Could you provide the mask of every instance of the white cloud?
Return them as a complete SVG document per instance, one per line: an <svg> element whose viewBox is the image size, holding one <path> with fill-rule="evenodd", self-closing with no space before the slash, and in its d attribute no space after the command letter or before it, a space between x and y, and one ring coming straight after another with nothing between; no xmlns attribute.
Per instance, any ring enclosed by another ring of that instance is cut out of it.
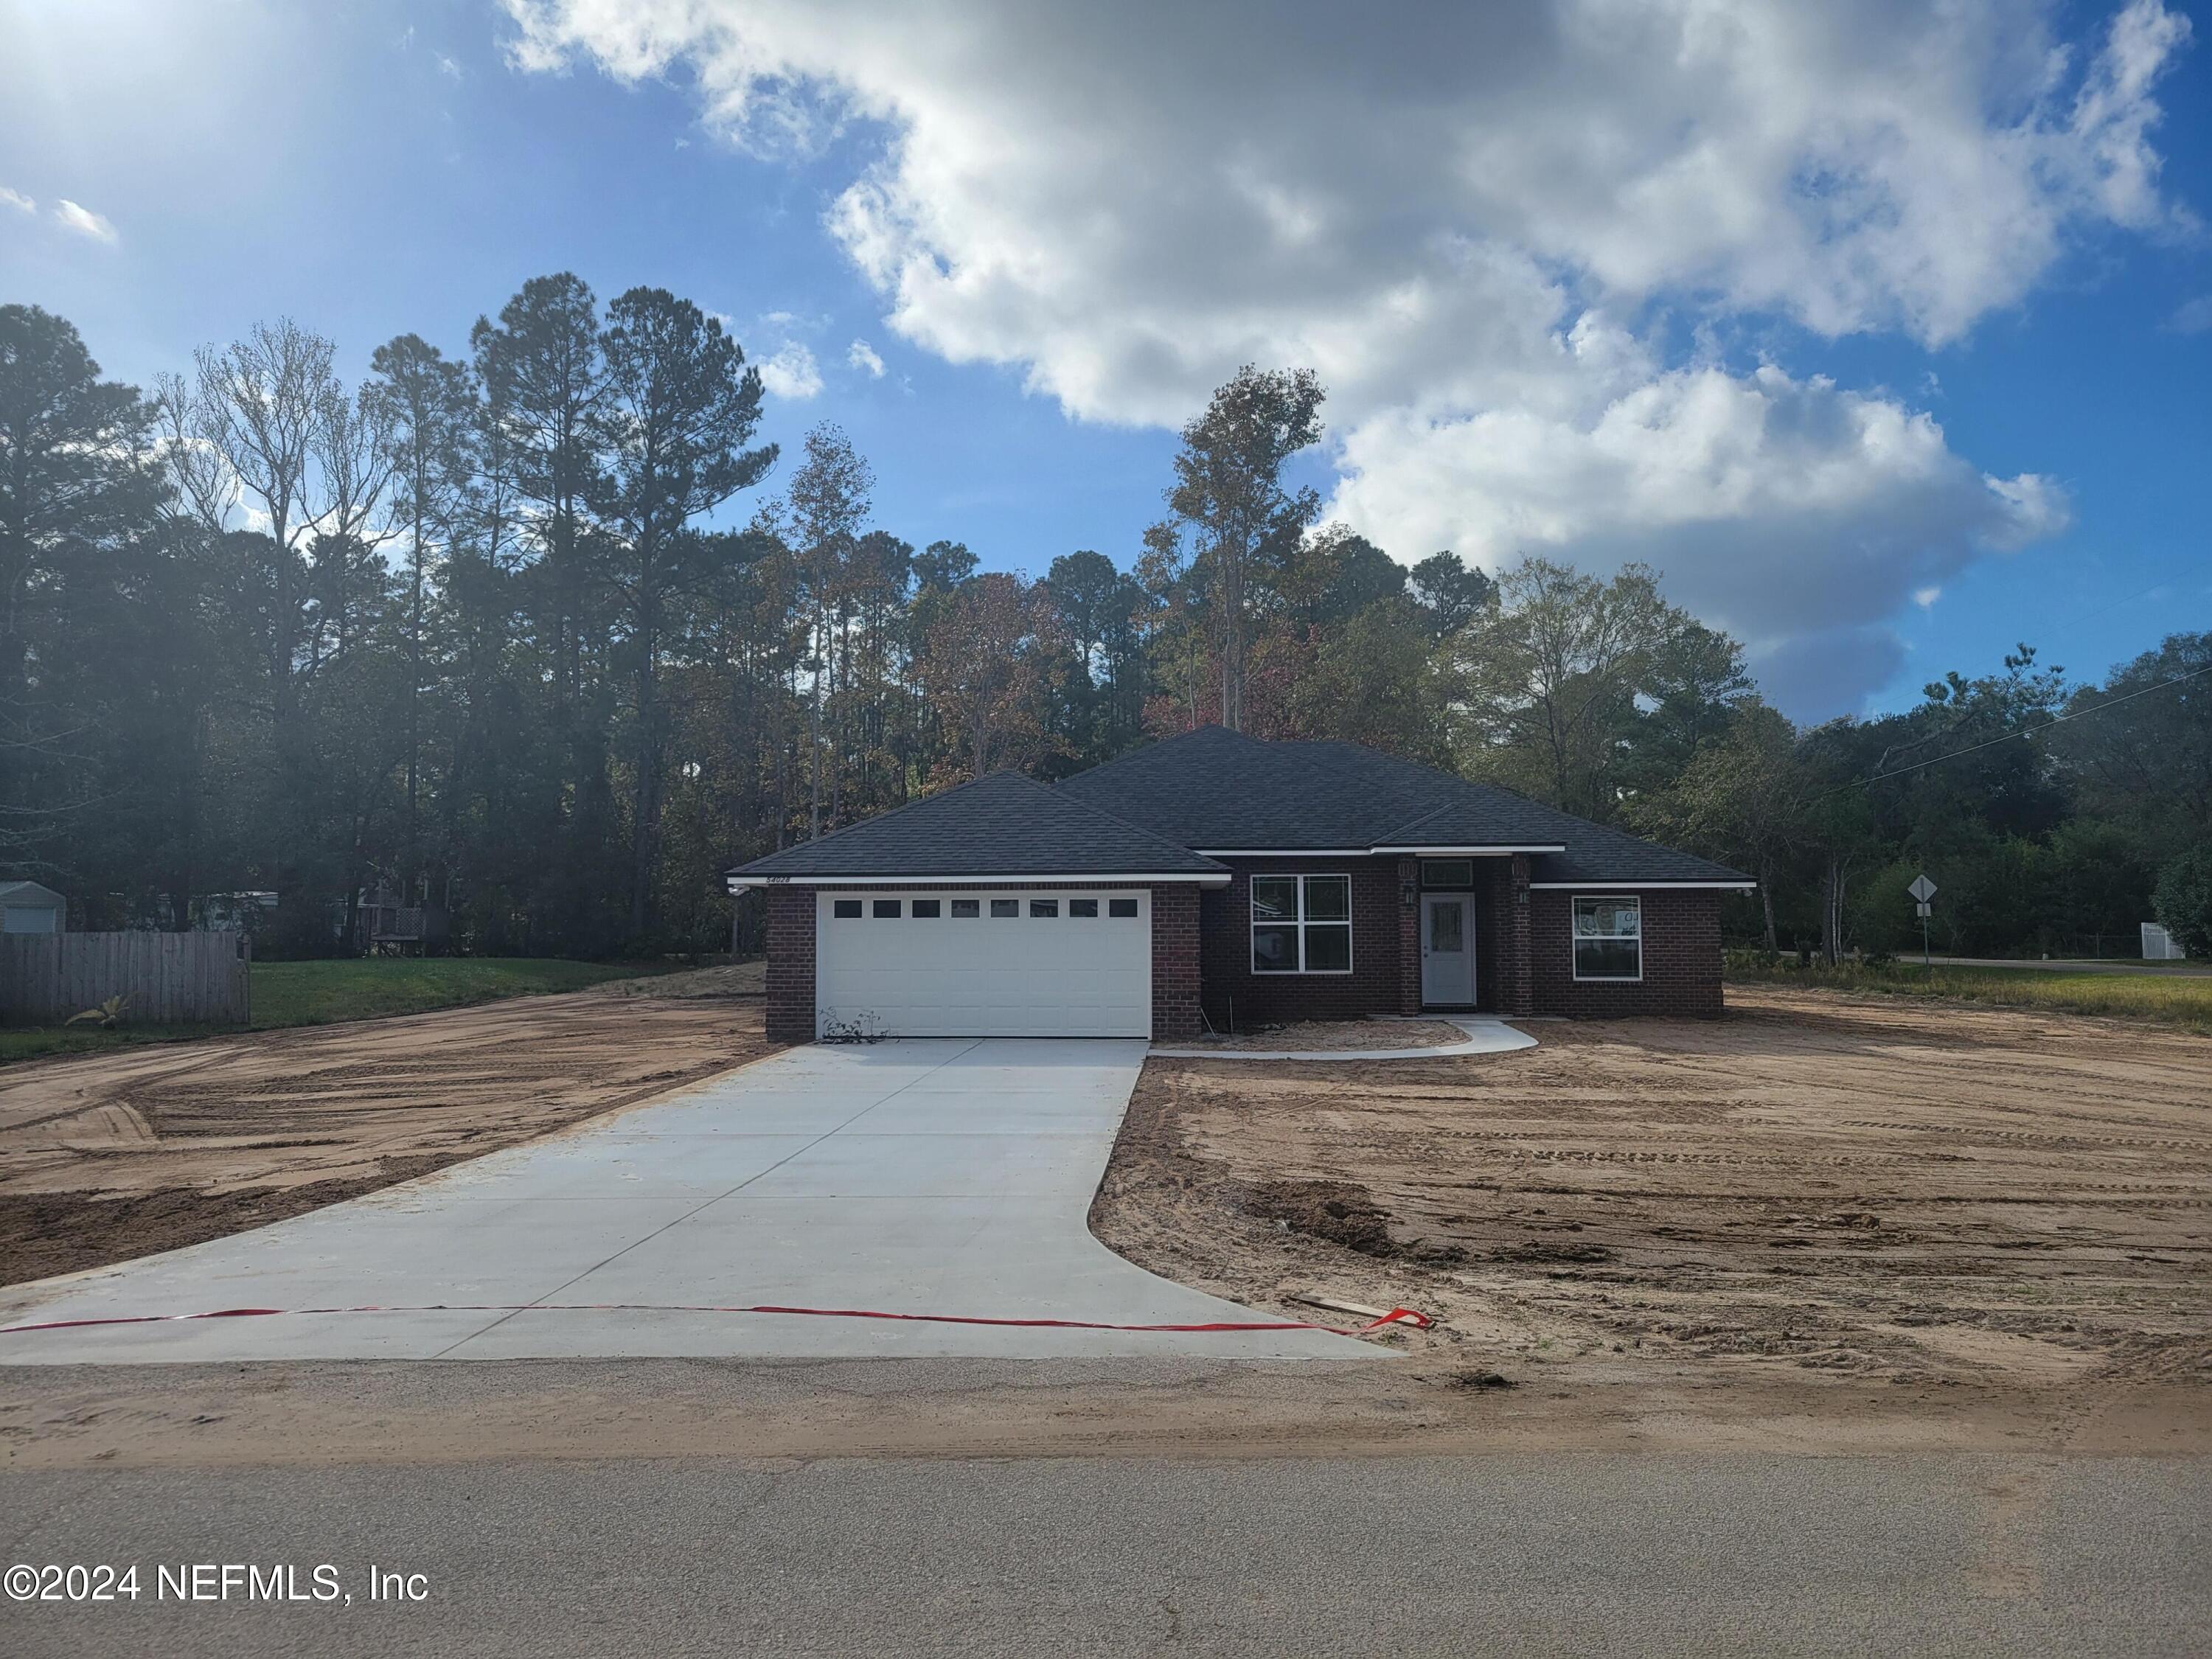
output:
<svg viewBox="0 0 2212 1659"><path fill-rule="evenodd" d="M1914 604L1923 610L1931 609L1941 597L1942 590L1940 586L1931 586L1914 590L1911 597Z"/></svg>
<svg viewBox="0 0 2212 1659"><path fill-rule="evenodd" d="M820 393L824 385L811 351L802 343L787 343L759 367L766 390L776 398L797 401L809 400Z"/></svg>
<svg viewBox="0 0 2212 1659"><path fill-rule="evenodd" d="M2212 330L2212 294L2193 298L2177 307L2167 325L2174 331L2188 334L2202 333Z"/></svg>
<svg viewBox="0 0 2212 1659"><path fill-rule="evenodd" d="M6 207L25 214L35 214L37 204L33 198L7 186L0 186L0 207Z"/></svg>
<svg viewBox="0 0 2212 1659"><path fill-rule="evenodd" d="M118 240L115 228L106 218L67 198L60 198L52 211L54 218L71 232L108 245L114 245Z"/></svg>
<svg viewBox="0 0 2212 1659"><path fill-rule="evenodd" d="M873 379L882 379L885 373L885 366L881 356L868 342L861 338L854 338L848 349L846 359L849 367L865 373Z"/></svg>
<svg viewBox="0 0 2212 1659"><path fill-rule="evenodd" d="M457 60L444 53L434 53L434 59L436 67L440 72L447 77L457 82L464 78L463 68Z"/></svg>
<svg viewBox="0 0 2212 1659"><path fill-rule="evenodd" d="M2042 477L1988 477L1949 450L1936 421L1888 399L1844 391L1821 376L1796 379L1771 364L1739 376L1710 365L1662 368L1633 339L1585 315L1559 344L1586 372L1563 380L1580 398L1531 399L1431 418L1411 409L1372 416L1346 435L1334 513L1405 558L1448 546L1493 568L1522 553L1540 553L1601 568L1642 558L1666 571L1669 592L1766 657L1785 656L1803 635L1876 624L1917 588L1938 584L1984 551L2016 547L2063 527L2064 495Z"/></svg>
<svg viewBox="0 0 2212 1659"><path fill-rule="evenodd" d="M1176 424L1243 361L1312 365L1326 382L1345 475L1338 507L1407 558L1449 544L1498 558L1534 544L1581 560L1650 556L1776 651L1842 665L1831 701L1847 701L1877 678L1865 637L1933 579L2063 520L2063 498L2040 478L1987 481L1901 399L1842 390L1814 373L1730 364L1718 345L1780 319L1820 338L1880 330L1940 346L2027 297L2068 252L2096 236L2182 222L2160 193L2154 87L2190 30L2155 0L2132 0L2085 41L2062 41L2045 0L1806 6L1791 0L1555 0L1552 5L1399 9L1346 28L1340 8L1281 8L1262 31L1239 9L1134 0L1116 7L1045 8L1000 1L510 0L515 62L541 70L582 58L628 82L689 69L709 129L757 151L822 154L831 134L863 124L887 136L826 214L828 229L885 300L891 329L947 361L1011 365L1079 417Z"/></svg>

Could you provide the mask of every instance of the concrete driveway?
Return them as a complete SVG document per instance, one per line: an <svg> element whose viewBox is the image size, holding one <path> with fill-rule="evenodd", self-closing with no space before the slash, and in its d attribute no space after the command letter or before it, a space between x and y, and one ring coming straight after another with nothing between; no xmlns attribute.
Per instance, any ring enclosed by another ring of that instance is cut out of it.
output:
<svg viewBox="0 0 2212 1659"><path fill-rule="evenodd" d="M1144 1323L1185 1323L1265 1317L1143 1272L1092 1239L1085 1218L1146 1050L1143 1041L1002 1040L906 1041L793 1049L670 1098L267 1228L0 1295L1 1323L252 1307L535 1304L760 1304ZM1191 1334L1045 1330L786 1316L652 1311L471 1312L313 1315L129 1326L0 1336L0 1364L291 1358L957 1355L1029 1357L1181 1352L1246 1358L1376 1354L1373 1346L1312 1332Z"/></svg>

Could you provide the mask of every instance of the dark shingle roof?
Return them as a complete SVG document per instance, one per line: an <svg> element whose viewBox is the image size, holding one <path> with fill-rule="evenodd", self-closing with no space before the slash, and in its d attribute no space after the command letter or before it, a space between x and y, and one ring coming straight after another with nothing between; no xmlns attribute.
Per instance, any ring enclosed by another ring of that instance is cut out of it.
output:
<svg viewBox="0 0 2212 1659"><path fill-rule="evenodd" d="M1733 870L1561 812L1502 788L1468 781L1358 745L1342 742L1261 742L1213 726L1149 746L1064 781L1060 791L1188 847L1220 851L1339 850L1415 846L1564 847L1565 853L1536 855L1533 880L1729 882L1747 880Z"/></svg>
<svg viewBox="0 0 2212 1659"><path fill-rule="evenodd" d="M1145 748L1053 787L1003 771L741 866L732 875L820 880L998 875L1051 877L1222 874L1223 866L1196 851L1341 851L1404 847L1563 847L1532 858L1532 879L1539 883L1746 883L1738 872L1552 809L1504 789L1468 781L1351 743L1261 741L1208 726Z"/></svg>
<svg viewBox="0 0 2212 1659"><path fill-rule="evenodd" d="M730 873L741 877L779 876L815 879L983 875L1065 876L1222 874L1224 867L1182 846L1018 773L996 773L748 864Z"/></svg>

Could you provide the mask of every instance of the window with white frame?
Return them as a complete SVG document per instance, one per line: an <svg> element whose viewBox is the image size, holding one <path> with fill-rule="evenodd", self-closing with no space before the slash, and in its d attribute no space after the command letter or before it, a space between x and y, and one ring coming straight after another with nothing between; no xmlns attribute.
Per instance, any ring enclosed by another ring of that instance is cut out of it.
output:
<svg viewBox="0 0 2212 1659"><path fill-rule="evenodd" d="M1641 900L1633 896L1576 896L1572 903L1573 977L1578 981L1638 981L1641 977Z"/></svg>
<svg viewBox="0 0 2212 1659"><path fill-rule="evenodd" d="M1252 970L1255 974L1348 974L1352 969L1349 877L1346 875L1255 876L1251 880Z"/></svg>

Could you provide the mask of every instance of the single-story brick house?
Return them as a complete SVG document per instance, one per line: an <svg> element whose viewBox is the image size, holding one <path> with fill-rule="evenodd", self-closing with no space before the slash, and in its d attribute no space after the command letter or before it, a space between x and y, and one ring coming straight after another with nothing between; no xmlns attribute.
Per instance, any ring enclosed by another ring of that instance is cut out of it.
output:
<svg viewBox="0 0 2212 1659"><path fill-rule="evenodd" d="M1186 1038L1212 1027L1439 1011L1576 1016L1717 1015L1722 1005L1720 895L1754 885L1739 872L1349 742L1265 742L1207 726L1051 785L1000 772L731 871L731 890L767 890L769 1035L794 1042L842 1030L915 1036L1068 1035Z"/></svg>

